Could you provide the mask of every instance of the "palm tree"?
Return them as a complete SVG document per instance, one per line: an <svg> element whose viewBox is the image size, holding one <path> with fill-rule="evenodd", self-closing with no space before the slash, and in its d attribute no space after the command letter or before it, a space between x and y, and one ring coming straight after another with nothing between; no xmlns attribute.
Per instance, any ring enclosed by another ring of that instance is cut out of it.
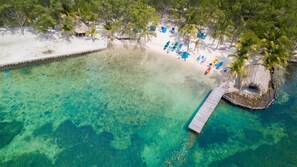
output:
<svg viewBox="0 0 297 167"><path fill-rule="evenodd" d="M237 77L238 81L237 80L239 88L241 88L241 83L242 79L247 72L247 69L245 67L245 60L243 59L237 59L231 63L230 66L230 72L231 76L236 77Z"/></svg>
<svg viewBox="0 0 297 167"><path fill-rule="evenodd" d="M234 58L234 61L239 60L248 60L250 59L250 55L249 55L247 50L243 48L241 49L242 48L238 49L236 53L228 55L230 57Z"/></svg>
<svg viewBox="0 0 297 167"><path fill-rule="evenodd" d="M89 36L90 35L94 41L94 35L95 37L97 33L96 28L96 26L92 26L89 30L90 31L85 32L87 33L85 34Z"/></svg>
<svg viewBox="0 0 297 167"><path fill-rule="evenodd" d="M186 24L179 28L179 33L183 35L183 37L189 39L188 44L188 50L189 52L190 39L191 37L195 37L197 32L197 28L195 24Z"/></svg>
<svg viewBox="0 0 297 167"><path fill-rule="evenodd" d="M267 33L263 33L264 37L262 40L261 50L264 55L263 59L265 64L268 69L271 69L275 67L280 67L285 66L288 64L287 59L290 58L289 50L291 49L291 44L288 38L284 35L278 30Z"/></svg>
<svg viewBox="0 0 297 167"><path fill-rule="evenodd" d="M240 36L239 41L236 47L237 47L237 50L235 54L230 54L229 56L234 58L234 61L241 60L246 60L250 59L250 52L254 52L257 53L259 46L258 42L259 40L255 35L255 34L247 32L246 34L241 35L241 38Z"/></svg>
<svg viewBox="0 0 297 167"><path fill-rule="evenodd" d="M142 41L140 40L143 39L145 43L151 40L151 37L156 37L156 33L151 31L148 29L147 30L141 31L138 35L138 40L137 38L138 42Z"/></svg>
<svg viewBox="0 0 297 167"><path fill-rule="evenodd" d="M200 43L200 39L197 39L195 42L195 45L194 52Z"/></svg>
<svg viewBox="0 0 297 167"><path fill-rule="evenodd" d="M256 33L250 32L246 32L244 33L240 36L239 41L236 47L240 50L240 49L242 50L246 50L248 52L258 52L260 46L260 42L261 43L259 38L254 34Z"/></svg>
<svg viewBox="0 0 297 167"><path fill-rule="evenodd" d="M225 37L230 38L232 36L231 32L233 28L229 22L230 21L225 20L222 20L218 21L215 25L214 30L215 28L214 34L213 32L212 37L214 38L214 42L217 38L218 42L216 48L217 49L219 45L223 44L225 40Z"/></svg>

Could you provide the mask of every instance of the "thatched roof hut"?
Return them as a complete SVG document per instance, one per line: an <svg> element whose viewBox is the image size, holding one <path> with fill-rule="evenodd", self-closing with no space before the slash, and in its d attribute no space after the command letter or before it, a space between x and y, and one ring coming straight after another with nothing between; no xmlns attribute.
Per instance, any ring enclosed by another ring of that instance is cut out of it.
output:
<svg viewBox="0 0 297 167"><path fill-rule="evenodd" d="M74 31L75 35L79 37L83 36L87 35L86 34L89 30L88 26L84 23L82 22L78 22L80 23L77 23L74 29Z"/></svg>
<svg viewBox="0 0 297 167"><path fill-rule="evenodd" d="M271 79L270 71L266 69L267 68L263 65L259 64L255 65L249 65L247 66L248 70L248 74L247 75L242 81L242 88L251 92L256 93L260 95L267 93L267 92L269 88L269 83Z"/></svg>

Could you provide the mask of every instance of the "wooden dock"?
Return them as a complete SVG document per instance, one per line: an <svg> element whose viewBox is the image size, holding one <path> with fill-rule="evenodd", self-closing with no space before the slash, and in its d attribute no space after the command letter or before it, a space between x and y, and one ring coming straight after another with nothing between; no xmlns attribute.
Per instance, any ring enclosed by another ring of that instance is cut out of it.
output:
<svg viewBox="0 0 297 167"><path fill-rule="evenodd" d="M227 89L221 86L212 90L212 91L197 113L189 125L188 128L198 133L200 133L212 113L216 107L223 95L226 93Z"/></svg>

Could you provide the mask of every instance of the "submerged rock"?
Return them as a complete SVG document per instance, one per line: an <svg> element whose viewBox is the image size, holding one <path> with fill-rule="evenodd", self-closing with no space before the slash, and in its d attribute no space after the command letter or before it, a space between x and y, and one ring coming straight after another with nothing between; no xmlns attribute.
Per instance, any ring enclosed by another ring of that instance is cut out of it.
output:
<svg viewBox="0 0 297 167"><path fill-rule="evenodd" d="M2 148L4 147L12 141L14 137L20 133L22 133L21 132L23 128L23 123L21 122L15 121L11 121L13 122L0 122L0 148Z"/></svg>

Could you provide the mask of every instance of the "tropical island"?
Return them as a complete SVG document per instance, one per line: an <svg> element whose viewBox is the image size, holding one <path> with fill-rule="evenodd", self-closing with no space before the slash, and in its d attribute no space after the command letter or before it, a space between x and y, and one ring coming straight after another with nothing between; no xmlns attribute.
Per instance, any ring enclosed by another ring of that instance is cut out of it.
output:
<svg viewBox="0 0 297 167"><path fill-rule="evenodd" d="M297 82L296 52L297 32L297 3L293 0L192 0L42 0L0 0L0 166L244 166L296 166L297 130L296 86ZM195 120L196 116L202 121L191 128L190 120ZM268 112L245 112L260 109ZM200 133L191 133L188 128Z"/></svg>

